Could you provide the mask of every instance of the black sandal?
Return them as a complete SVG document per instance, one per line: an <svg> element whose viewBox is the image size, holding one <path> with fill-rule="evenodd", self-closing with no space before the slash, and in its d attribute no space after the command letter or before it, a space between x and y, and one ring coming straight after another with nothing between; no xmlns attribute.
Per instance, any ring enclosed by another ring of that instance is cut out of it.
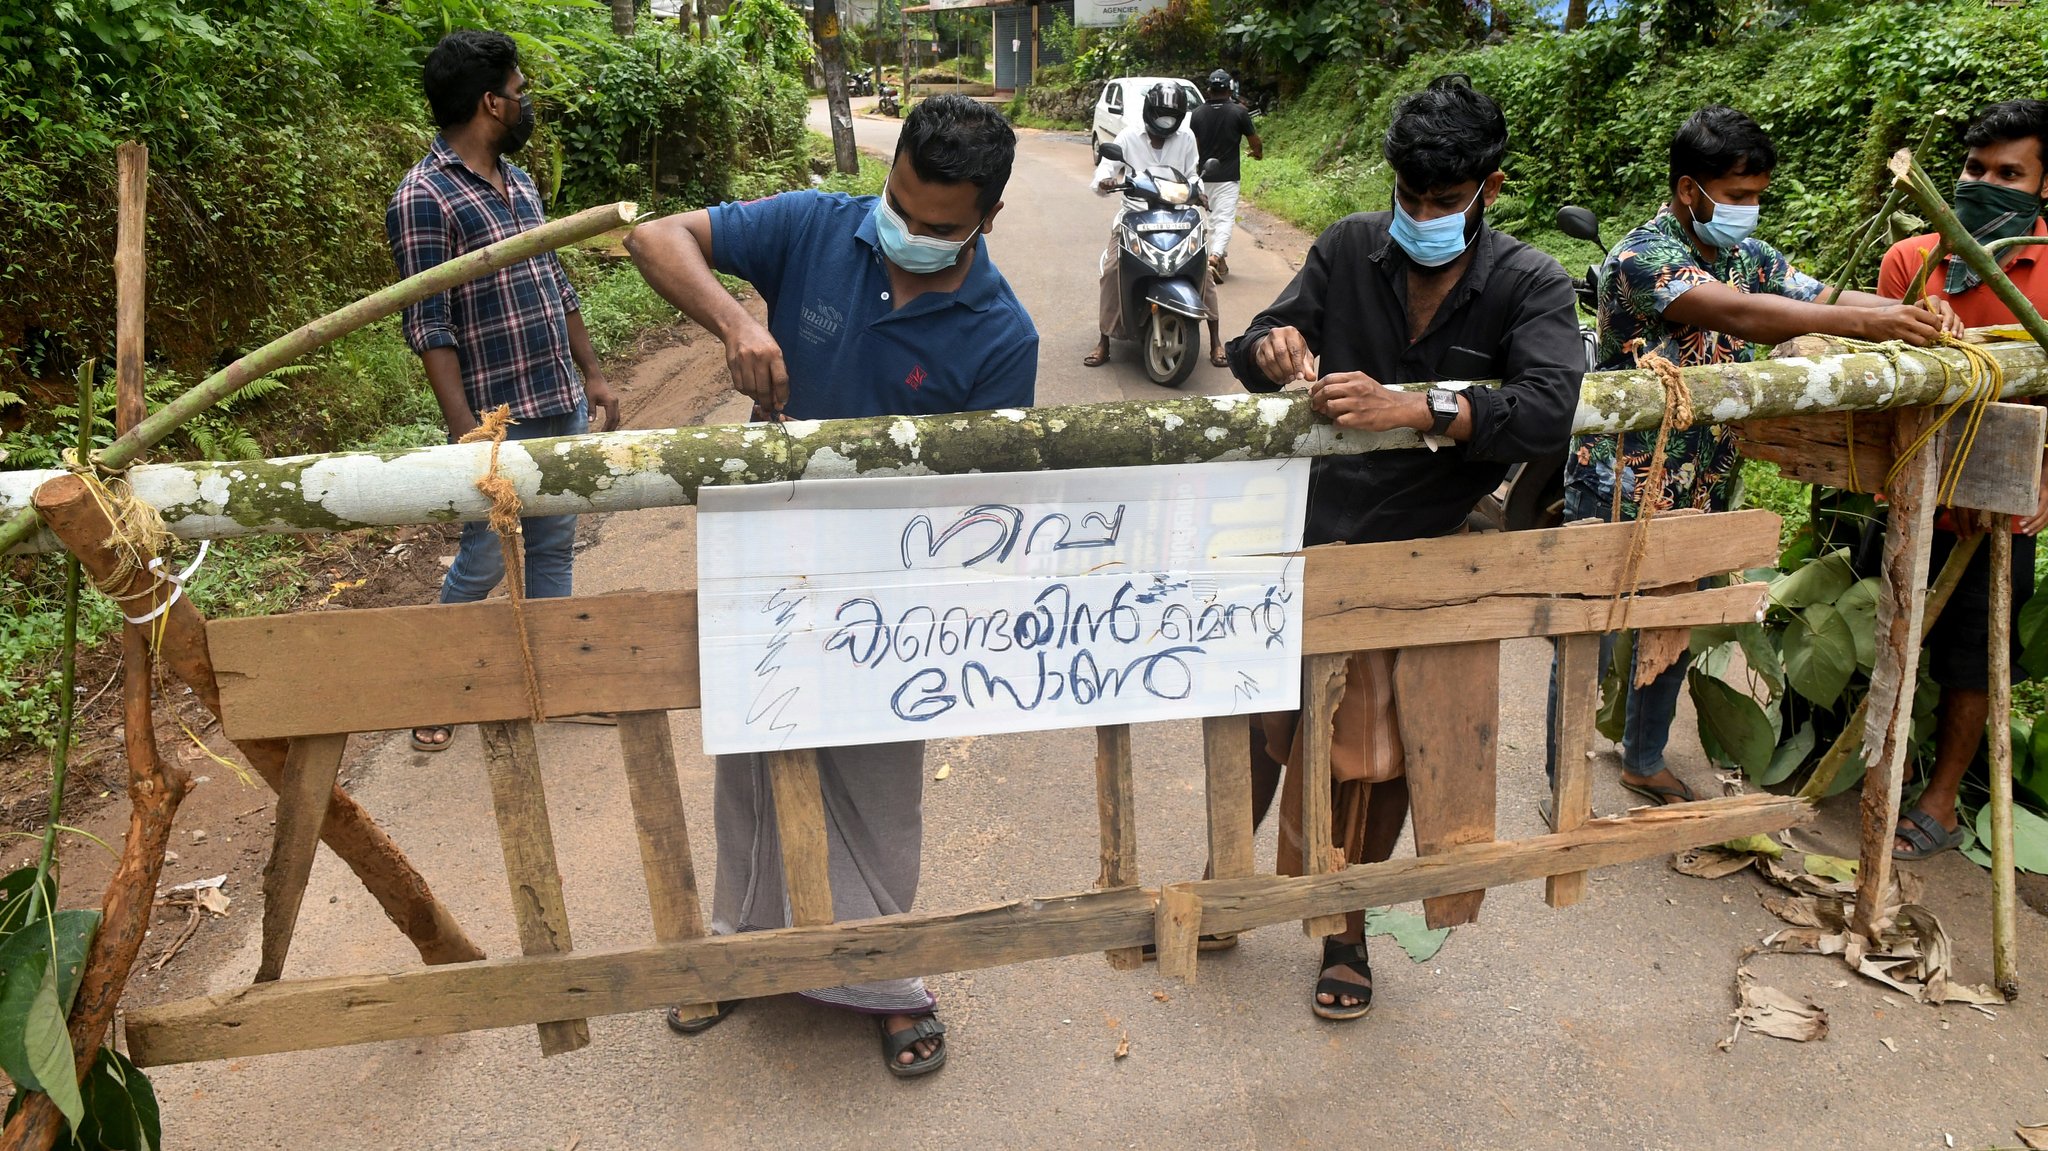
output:
<svg viewBox="0 0 2048 1151"><path fill-rule="evenodd" d="M1345 943L1334 937L1324 937L1323 958L1318 972L1341 966L1364 979L1364 984L1327 977L1319 977L1311 1002L1313 1013L1321 1018L1336 1021L1346 1021L1360 1018L1370 1012L1372 1005L1371 973L1365 942ZM1344 1006L1340 1000L1346 997L1363 1000L1354 1006ZM1332 997L1331 1004L1323 1004L1317 997L1326 994Z"/></svg>
<svg viewBox="0 0 2048 1151"><path fill-rule="evenodd" d="M944 1042L945 1025L929 1012L915 1017L913 1027L893 1032L889 1031L887 1017L878 1017L877 1021L882 1033L882 1045L886 1064L891 1074L900 1078L918 1077L937 1070L946 1062L947 1048ZM900 1062L900 1056L918 1043L934 1039L940 1044L932 1054L907 1064Z"/></svg>
<svg viewBox="0 0 2048 1151"><path fill-rule="evenodd" d="M668 1026L679 1035L695 1035L707 1030L721 1022L731 1014L740 1001L736 1000L719 1001L715 1004L716 1012L710 1016L687 1020L681 1018L678 1007L672 1006L665 1011L665 1018Z"/></svg>

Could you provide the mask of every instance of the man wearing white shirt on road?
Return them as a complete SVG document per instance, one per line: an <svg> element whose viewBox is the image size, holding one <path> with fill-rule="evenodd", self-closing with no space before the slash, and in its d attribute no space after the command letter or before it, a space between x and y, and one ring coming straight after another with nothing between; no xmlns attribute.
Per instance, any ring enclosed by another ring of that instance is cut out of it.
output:
<svg viewBox="0 0 2048 1151"><path fill-rule="evenodd" d="M1131 174L1156 166L1172 167L1192 179L1199 173L1199 151L1196 138L1187 124L1189 110L1186 92L1180 85L1161 83L1146 91L1139 122L1126 127L1114 142L1125 158L1122 162L1102 158L1093 175L1097 195L1109 195ZM1100 339L1083 363L1090 368L1107 362L1111 338L1127 338L1122 321L1122 289L1113 241L1100 276ZM1210 332L1210 362L1221 368L1228 364L1220 338L1220 321L1213 284L1205 273L1200 287Z"/></svg>

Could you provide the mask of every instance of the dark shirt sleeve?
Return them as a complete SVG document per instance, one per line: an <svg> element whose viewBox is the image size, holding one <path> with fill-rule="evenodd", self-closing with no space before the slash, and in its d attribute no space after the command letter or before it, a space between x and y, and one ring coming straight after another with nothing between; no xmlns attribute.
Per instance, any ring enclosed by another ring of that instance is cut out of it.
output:
<svg viewBox="0 0 2048 1151"><path fill-rule="evenodd" d="M1257 135L1256 124L1248 109L1242 105L1233 103L1239 123L1242 136L1247 139Z"/></svg>
<svg viewBox="0 0 2048 1151"><path fill-rule="evenodd" d="M1231 371L1248 392L1278 392L1284 384L1267 379L1256 364L1253 353L1258 344L1274 329L1289 326L1299 329L1311 351L1320 355L1322 319L1332 254L1342 242L1337 231L1344 226L1341 221L1323 232L1311 247L1301 270L1270 306L1256 316L1243 334L1228 343L1226 350Z"/></svg>
<svg viewBox="0 0 2048 1151"><path fill-rule="evenodd" d="M1004 348L997 350L984 364L970 398L970 410L984 411L1008 408L1030 408L1035 403L1035 382L1038 363L1039 338L1028 326L1026 331Z"/></svg>
<svg viewBox="0 0 2048 1151"><path fill-rule="evenodd" d="M400 186L388 206L386 220L387 238L400 279L408 278L444 262L452 255L451 227L445 206L423 182L409 180ZM457 345L450 317L449 293L442 291L403 308L402 328L407 342L415 353Z"/></svg>
<svg viewBox="0 0 2048 1151"><path fill-rule="evenodd" d="M713 207L709 213L712 232L712 262L715 270L746 280L771 302L779 293L788 257L801 249L801 236L819 197L814 192L801 191L784 193L749 202L732 202Z"/></svg>
<svg viewBox="0 0 2048 1151"><path fill-rule="evenodd" d="M1544 266L1525 271L1498 298L1513 310L1502 341L1503 382L1497 389L1473 388L1464 391L1472 410L1472 431L1466 449L1473 459L1506 462L1525 461L1563 452L1567 446L1584 373L1584 344L1578 327L1570 279L1554 261L1544 260Z"/></svg>

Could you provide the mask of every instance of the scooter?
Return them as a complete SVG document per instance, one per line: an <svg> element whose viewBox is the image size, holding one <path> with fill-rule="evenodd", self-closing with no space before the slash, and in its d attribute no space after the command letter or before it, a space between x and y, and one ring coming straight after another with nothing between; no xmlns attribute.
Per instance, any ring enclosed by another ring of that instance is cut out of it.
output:
<svg viewBox="0 0 2048 1151"><path fill-rule="evenodd" d="M1561 454L1514 465L1495 491L1480 501L1469 520L1476 528L1497 530L1517 530L1560 526L1563 521L1563 471L1566 455ZM1559 209L1555 218L1556 227L1567 236L1595 244L1603 252L1607 251L1595 214L1579 206L1566 206ZM1574 292L1585 314L1598 314L1600 265L1589 266L1583 279L1574 279ZM1580 326L1587 371L1594 370L1598 361L1598 334L1596 328L1583 322Z"/></svg>
<svg viewBox="0 0 2048 1151"><path fill-rule="evenodd" d="M1123 330L1141 344L1145 372L1154 383L1176 388L1188 379L1202 353L1201 325L1207 317L1200 286L1206 271L1207 209L1200 177L1186 175L1171 167L1156 166L1134 174L1115 189L1125 197L1112 231L1112 247L1103 252L1098 273L1106 272L1115 258L1121 283ZM1097 158L1126 163L1121 148L1112 142L1098 145ZM1204 174L1214 169L1215 159L1204 164Z"/></svg>
<svg viewBox="0 0 2048 1151"><path fill-rule="evenodd" d="M874 94L874 82L870 73L864 70L860 70L849 73L847 80L849 96L868 96Z"/></svg>

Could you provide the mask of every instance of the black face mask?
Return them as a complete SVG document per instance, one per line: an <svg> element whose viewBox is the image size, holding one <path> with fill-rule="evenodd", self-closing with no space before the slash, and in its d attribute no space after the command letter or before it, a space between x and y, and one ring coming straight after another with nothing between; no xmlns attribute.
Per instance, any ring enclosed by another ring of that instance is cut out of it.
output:
<svg viewBox="0 0 2048 1151"><path fill-rule="evenodd" d="M526 145L535 130L536 122L534 106L530 94L521 94L518 98L520 113L517 121L508 126L498 145L500 155L508 155L517 152ZM511 98L498 94L504 99Z"/></svg>

